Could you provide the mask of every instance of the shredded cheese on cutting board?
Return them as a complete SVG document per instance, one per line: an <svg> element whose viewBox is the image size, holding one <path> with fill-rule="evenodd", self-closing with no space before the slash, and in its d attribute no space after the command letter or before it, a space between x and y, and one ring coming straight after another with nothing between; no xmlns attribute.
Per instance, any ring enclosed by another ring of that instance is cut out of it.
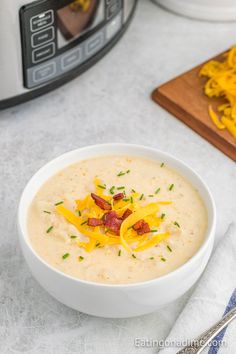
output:
<svg viewBox="0 0 236 354"><path fill-rule="evenodd" d="M233 46L224 56L224 61L211 60L202 67L200 71L200 76L206 77L208 79L204 86L204 93L210 98L224 98L226 102L225 104L221 105L217 108L218 112L216 113L210 104L209 109L209 115L212 121L218 129L223 130L227 130L236 140L236 46Z"/></svg>

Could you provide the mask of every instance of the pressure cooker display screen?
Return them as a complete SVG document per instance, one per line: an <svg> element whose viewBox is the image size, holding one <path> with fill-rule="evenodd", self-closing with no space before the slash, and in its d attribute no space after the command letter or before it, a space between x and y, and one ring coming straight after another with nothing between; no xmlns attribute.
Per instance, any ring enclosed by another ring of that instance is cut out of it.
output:
<svg viewBox="0 0 236 354"><path fill-rule="evenodd" d="M64 47L69 42L79 37L80 35L85 33L95 27L104 20L105 16L104 11L104 0L74 0L68 5L62 8L57 11L58 35L58 48Z"/></svg>

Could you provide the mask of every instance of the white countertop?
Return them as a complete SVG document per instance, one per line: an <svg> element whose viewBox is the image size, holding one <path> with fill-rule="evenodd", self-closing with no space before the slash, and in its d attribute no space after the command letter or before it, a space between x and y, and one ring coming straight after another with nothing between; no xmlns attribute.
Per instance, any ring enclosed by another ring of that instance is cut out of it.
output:
<svg viewBox="0 0 236 354"><path fill-rule="evenodd" d="M17 206L20 194L29 177L40 167L51 159L66 151L90 144L109 142L126 142L144 144L167 151L189 163L205 180L210 186L216 201L218 216L217 240L235 218L236 212L235 194L236 186L236 172L235 163L195 133L150 100L150 94L153 88L201 62L235 44L235 23L210 23L191 20L167 12L147 0L141 0L133 22L124 37L110 53L91 69L80 77L55 91L28 103L0 112L0 164L1 168L0 183L0 354L17 353L44 354L99 353L125 354L135 353L134 341L136 337L155 339L163 339L167 334L184 303L187 296L156 313L132 319L116 320L94 318L74 311L60 304L45 292L32 277L23 259L18 243L15 223ZM143 353L157 353L155 348L139 349Z"/></svg>

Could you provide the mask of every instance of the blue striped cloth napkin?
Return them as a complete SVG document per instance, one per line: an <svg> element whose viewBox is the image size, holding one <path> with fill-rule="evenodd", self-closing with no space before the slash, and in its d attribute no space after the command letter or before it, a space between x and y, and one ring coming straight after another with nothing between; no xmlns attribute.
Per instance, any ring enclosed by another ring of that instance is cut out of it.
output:
<svg viewBox="0 0 236 354"><path fill-rule="evenodd" d="M179 316L174 326L165 341L165 349L160 350L158 354L174 354L178 352L186 343L195 338L210 327L222 317L226 313L236 306L236 228L234 224L231 224L228 230L219 243L205 271L184 309ZM213 341L203 352L209 354L236 354L236 319L225 330L221 331L217 337L215 337Z"/></svg>

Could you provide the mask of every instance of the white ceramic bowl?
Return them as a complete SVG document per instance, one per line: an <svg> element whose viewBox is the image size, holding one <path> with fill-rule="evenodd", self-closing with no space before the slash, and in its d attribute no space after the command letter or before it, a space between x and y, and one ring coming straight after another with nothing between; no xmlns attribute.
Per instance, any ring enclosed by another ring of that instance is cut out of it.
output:
<svg viewBox="0 0 236 354"><path fill-rule="evenodd" d="M170 10L183 15L203 20L218 21L232 21L236 20L236 4L235 0L153 0L153 1Z"/></svg>
<svg viewBox="0 0 236 354"><path fill-rule="evenodd" d="M121 144L105 144L86 147L66 153L48 163L33 176L25 188L21 197L18 212L18 223L20 242L24 256L32 273L37 280L51 295L64 304L79 311L97 316L119 318L136 316L152 312L176 299L186 292L198 279L206 266L212 251L214 241L216 217L214 201L208 188L199 176L189 167L179 160L163 152L150 148L137 145ZM186 263L173 272L159 278L135 284L115 285L102 284L76 279L61 272L47 264L35 251L29 242L27 228L27 213L34 196L45 181L60 170L73 163L92 157L111 154L116 155L126 155L137 156L162 161L182 174L197 188L207 208L209 222L205 240L198 252Z"/></svg>

